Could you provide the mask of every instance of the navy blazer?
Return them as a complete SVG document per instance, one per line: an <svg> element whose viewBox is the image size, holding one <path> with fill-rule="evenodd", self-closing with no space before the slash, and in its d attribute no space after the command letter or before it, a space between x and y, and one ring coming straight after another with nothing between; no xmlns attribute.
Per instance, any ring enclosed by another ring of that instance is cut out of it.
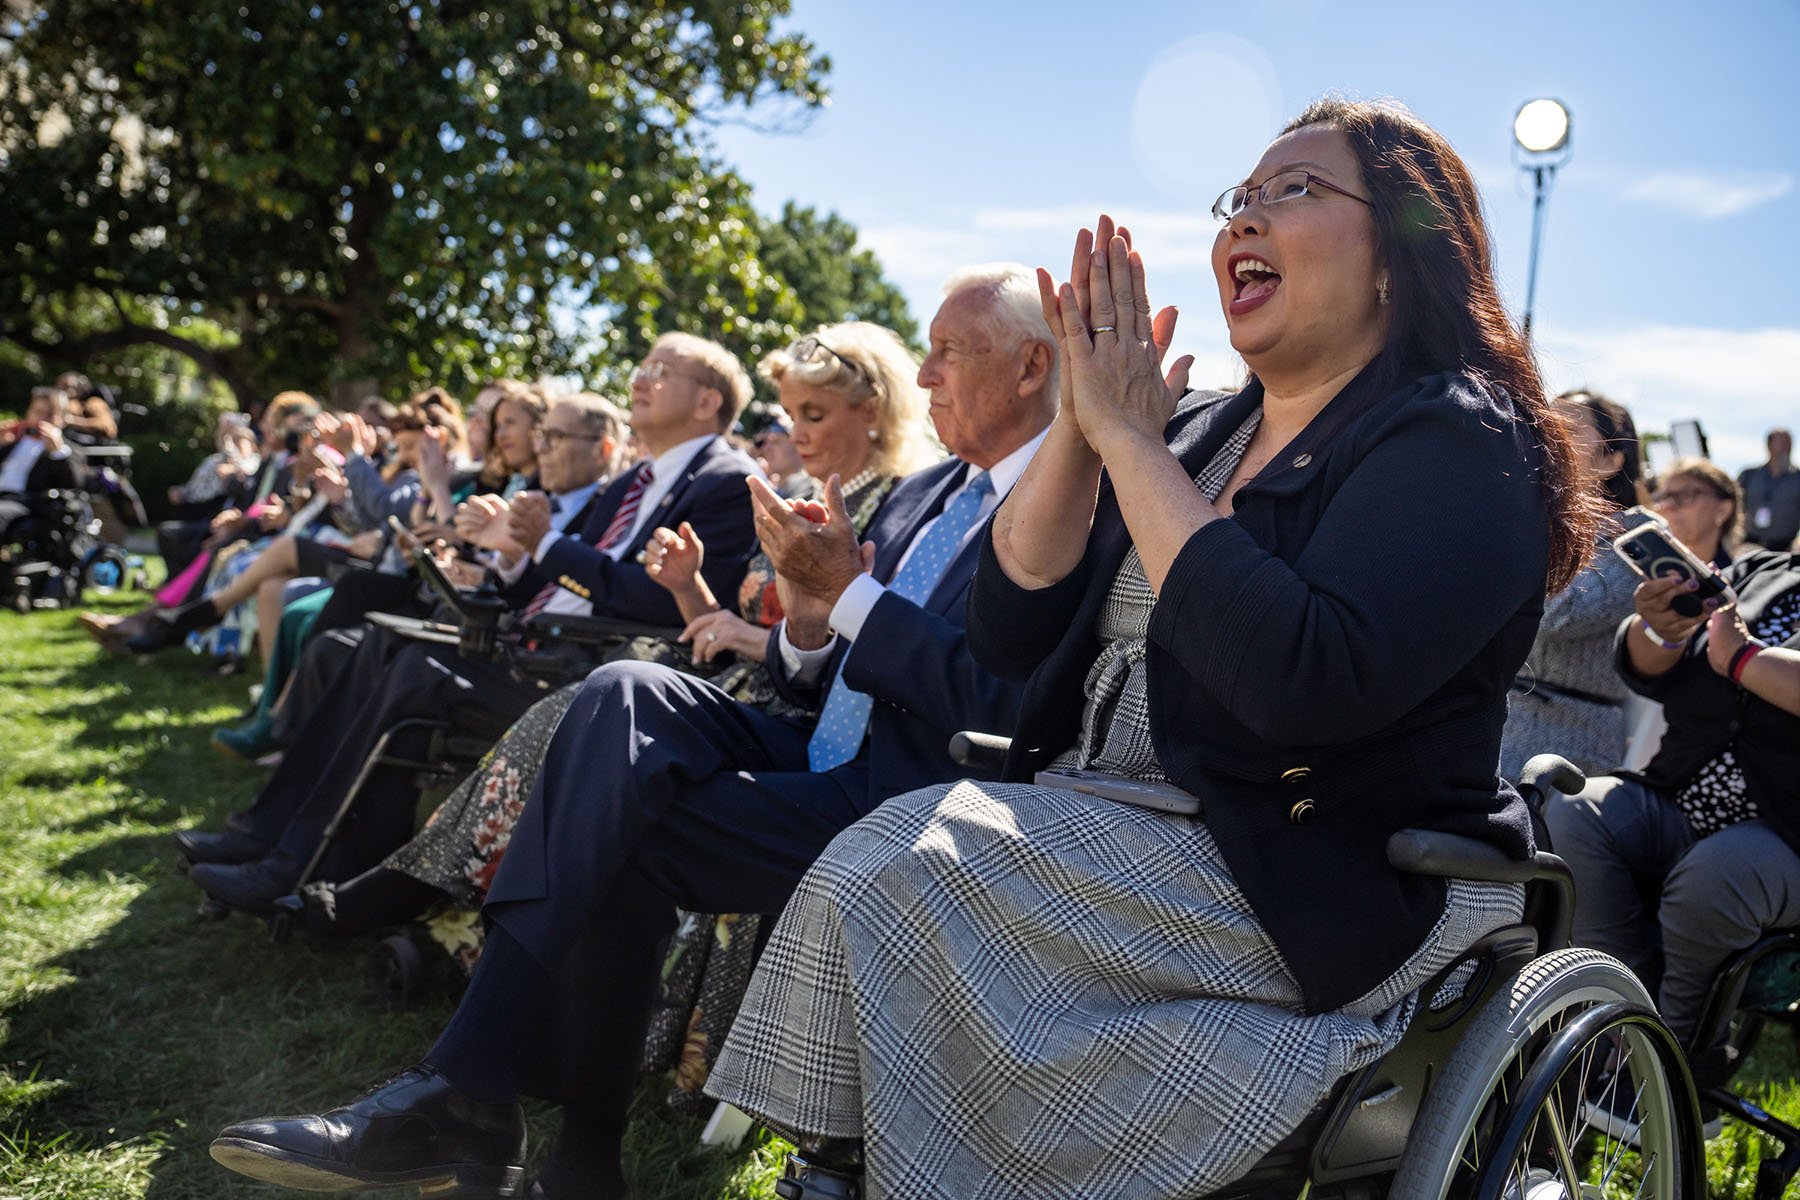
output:
<svg viewBox="0 0 1800 1200"><path fill-rule="evenodd" d="M591 601L594 613L670 627L685 625L673 594L651 579L637 559L656 527L690 523L706 549L701 574L722 604L735 610L739 589L749 560L757 548L753 525L753 512L745 477L758 472L755 462L718 436L703 446L637 530L618 561L596 548L635 478L635 470L624 471L595 496L585 528L552 542L541 562L534 563L501 594L514 608L526 604L548 583L556 583Z"/></svg>
<svg viewBox="0 0 1800 1200"><path fill-rule="evenodd" d="M78 485L77 464L74 450L59 457L53 457L46 446L44 451L39 454L28 475L24 495L37 495L53 489L71 490ZM6 461L17 447L23 444L25 439L21 438L0 450L0 466Z"/></svg>
<svg viewBox="0 0 1800 1200"><path fill-rule="evenodd" d="M1445 881L1396 873L1386 862L1385 841L1396 830L1413 826L1483 838L1522 858L1532 846L1528 813L1515 792L1496 773L1510 681L1530 649L1543 607L1549 528L1537 443L1511 406L1463 376L1444 374L1381 388L1372 368L1350 384L1234 498L1234 519L1213 521L1192 535L1164 580L1150 624L1147 655L1152 740L1167 776L1202 800L1204 818L1235 878L1302 986L1309 1012L1339 1008L1379 984L1413 954L1443 912ZM1087 671L1100 649L1091 629L1131 542L1110 482L1104 479L1085 556L1071 576L1045 589L1021 589L1000 570L988 533L970 600L969 642L978 659L1006 677L1030 678L1006 773L1023 780L1078 740ZM1255 382L1241 394L1185 406L1171 419L1166 439L1190 475L1197 474L1262 399Z"/></svg>
<svg viewBox="0 0 1800 1200"><path fill-rule="evenodd" d="M981 539L977 536L962 548L922 606L889 592L875 604L854 644L838 638L828 669L814 686L798 686L788 676L778 646L779 630L772 632L766 662L775 687L792 703L817 709L841 662L846 683L874 698L868 737L854 765L868 770L868 808L894 795L968 775L948 757L950 735L962 730L1009 731L1017 717L1023 686L1001 679L975 661L966 642L963 620ZM863 537L877 546L872 576L884 584L891 581L904 554L925 524L941 513L948 495L963 482L967 463L953 458L899 480Z"/></svg>

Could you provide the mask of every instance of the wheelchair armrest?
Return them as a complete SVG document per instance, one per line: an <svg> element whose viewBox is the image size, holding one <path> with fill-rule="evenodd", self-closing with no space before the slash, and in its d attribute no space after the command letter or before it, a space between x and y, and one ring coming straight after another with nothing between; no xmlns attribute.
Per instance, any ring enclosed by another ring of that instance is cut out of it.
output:
<svg viewBox="0 0 1800 1200"><path fill-rule="evenodd" d="M1583 772L1565 759L1555 754L1546 753L1534 756L1526 763L1521 771L1517 786L1529 806L1541 812L1549 787L1567 795L1577 795L1585 788L1587 780Z"/></svg>
<svg viewBox="0 0 1800 1200"><path fill-rule="evenodd" d="M1542 951L1563 948L1570 943L1575 892L1572 871L1558 855L1538 850L1530 860L1514 860L1498 847L1485 841L1433 831L1406 829L1392 834L1385 847L1389 864L1403 873L1492 882L1537 884L1544 902L1527 907L1536 910Z"/></svg>
<svg viewBox="0 0 1800 1200"><path fill-rule="evenodd" d="M1388 861L1395 869L1410 874L1431 875L1497 882L1527 882L1537 876L1536 861L1513 859L1497 846L1482 840L1427 830L1407 829L1391 834L1386 847Z"/></svg>
<svg viewBox="0 0 1800 1200"><path fill-rule="evenodd" d="M683 631L683 627L665 627L643 622L603 616L584 617L543 613L537 613L521 622L521 630L527 637L570 642L574 644L606 645L639 637L648 637L671 640L678 638Z"/></svg>
<svg viewBox="0 0 1800 1200"><path fill-rule="evenodd" d="M104 462L129 464L134 454L133 448L127 445L110 443L101 443L92 445L84 445L81 451L83 458L90 463Z"/></svg>
<svg viewBox="0 0 1800 1200"><path fill-rule="evenodd" d="M959 731L951 736L948 751L951 760L960 766L993 774L997 774L1003 767L1011 745L1011 738L1001 735L970 731Z"/></svg>

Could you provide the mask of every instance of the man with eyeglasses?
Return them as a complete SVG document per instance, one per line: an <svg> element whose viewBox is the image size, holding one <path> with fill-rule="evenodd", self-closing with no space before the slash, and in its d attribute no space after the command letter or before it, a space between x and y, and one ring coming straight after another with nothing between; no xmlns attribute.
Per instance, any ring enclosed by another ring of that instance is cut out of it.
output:
<svg viewBox="0 0 1800 1200"><path fill-rule="evenodd" d="M1767 437L1768 461L1741 473L1737 480L1742 490L1745 516L1744 533L1745 539L1771 550L1788 550L1800 534L1800 473L1796 473L1792 459L1792 435L1786 428L1769 430Z"/></svg>
<svg viewBox="0 0 1800 1200"><path fill-rule="evenodd" d="M510 537L510 525L519 509L541 514L545 531L557 533L581 531L594 514L601 489L615 477L626 456L627 425L623 413L600 397L583 393L556 399L532 434L536 454L538 490L517 495L511 505L495 494L471 497L463 506L461 528L477 548L482 561L517 579L523 572L527 551ZM554 612L577 612L582 600L563 589L551 601Z"/></svg>
<svg viewBox="0 0 1800 1200"><path fill-rule="evenodd" d="M637 559L655 528L689 522L708 548L701 572L716 596L734 597L756 543L742 481L745 475L758 473L755 463L723 438L751 397L749 376L735 356L718 344L688 334L670 333L659 337L632 375L629 423L644 458L634 470L622 473L601 495L591 518L574 533L551 530L548 505L541 496L520 496L503 506L485 505L479 522L459 512L459 530L475 544L523 550L500 571L509 603L530 603L540 598L560 612L571 602L544 590L554 584L591 605L591 611L662 625L683 625L673 594L650 579ZM507 514L504 532L497 526L500 507Z"/></svg>
<svg viewBox="0 0 1800 1200"><path fill-rule="evenodd" d="M516 614L604 615L673 628L683 624L672 595L650 579L637 558L656 526L690 523L708 547L703 572L716 595L734 597L756 543L744 478L758 473L754 463L722 437L750 397L750 379L736 358L718 344L680 333L660 337L633 377L630 423L647 458L596 492L583 519L561 522L544 493L522 493L509 504L489 496L458 510L458 533L499 555L503 597ZM195 884L230 908L266 915L293 890L379 736L407 718L477 713L484 727L503 729L544 693L536 683L518 680L507 663L467 658L455 646L419 641L392 655L391 634L369 633L353 653L334 687L344 703L321 705L290 742L283 763L249 810L224 834L177 834ZM413 803L407 770L378 766L362 781L351 820L308 878L345 879L373 865L411 836ZM573 493L577 470L597 478L596 450L582 421L567 414L547 418L539 479L550 492ZM405 756L398 738L389 751Z"/></svg>

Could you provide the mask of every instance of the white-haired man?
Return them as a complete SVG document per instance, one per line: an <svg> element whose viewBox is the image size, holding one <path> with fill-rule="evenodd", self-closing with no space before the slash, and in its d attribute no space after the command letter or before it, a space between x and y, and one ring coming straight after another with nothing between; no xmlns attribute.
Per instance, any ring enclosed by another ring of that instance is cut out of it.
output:
<svg viewBox="0 0 1800 1200"><path fill-rule="evenodd" d="M511 1196L523 1171L523 1125L515 1097L529 1092L564 1104L564 1129L532 1196L624 1196L618 1150L654 988L660 942L673 926L675 906L706 912L778 912L807 867L835 835L892 795L961 774L946 752L956 729L1009 730L1022 691L977 667L964 646L961 612L980 543L975 534L1024 469L1058 409L1056 354L1031 275L1019 266L999 265L958 273L930 327L930 351L919 372L940 438L956 457L901 481L859 545L835 488L825 511L785 502L759 480L751 482L759 534L779 573L787 619L771 636L770 671L788 698L822 711L816 731L764 715L702 682L652 664L612 663L591 675L560 725L487 902L493 928L468 994L424 1063L325 1117L252 1121L223 1130L212 1152L226 1166L270 1181L342 1188L447 1181ZM380 1133L402 1114L413 1121L402 1145Z"/></svg>

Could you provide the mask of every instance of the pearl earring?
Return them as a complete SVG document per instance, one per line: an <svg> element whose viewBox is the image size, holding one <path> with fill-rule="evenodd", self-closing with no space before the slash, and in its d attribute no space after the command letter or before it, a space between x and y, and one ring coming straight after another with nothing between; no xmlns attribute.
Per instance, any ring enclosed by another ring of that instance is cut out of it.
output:
<svg viewBox="0 0 1800 1200"><path fill-rule="evenodd" d="M880 436L879 432L876 428L871 428L866 431L869 442L874 442L879 440Z"/></svg>

